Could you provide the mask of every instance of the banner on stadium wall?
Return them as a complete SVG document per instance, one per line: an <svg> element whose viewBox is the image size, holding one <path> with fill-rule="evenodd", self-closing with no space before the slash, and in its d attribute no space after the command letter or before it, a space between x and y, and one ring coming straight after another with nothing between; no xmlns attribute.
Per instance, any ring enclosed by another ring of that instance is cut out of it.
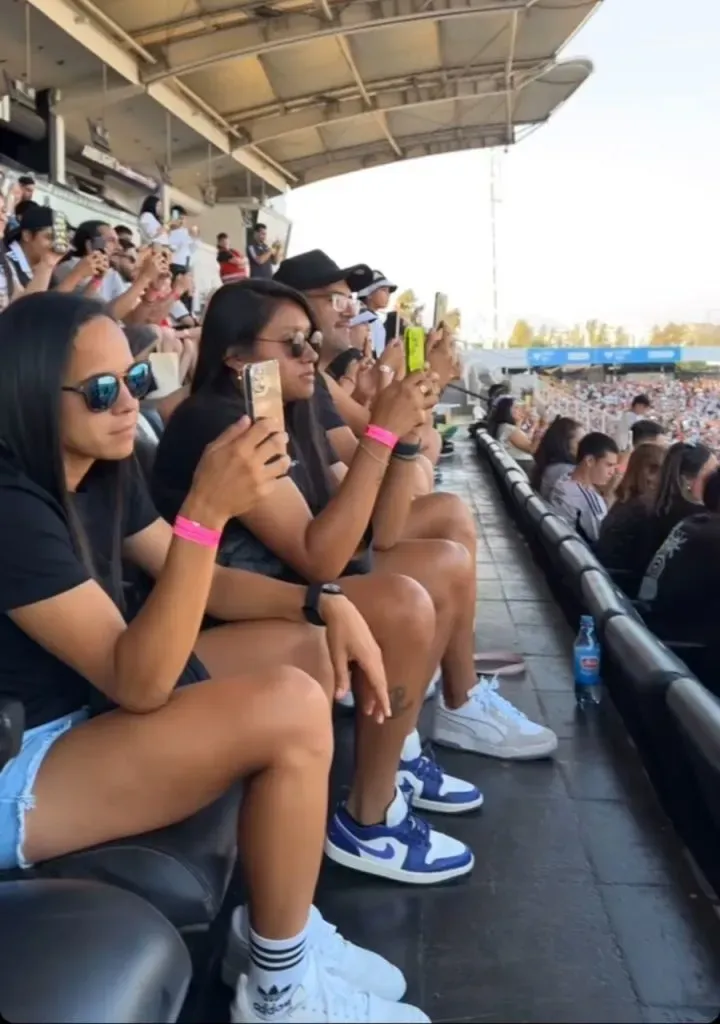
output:
<svg viewBox="0 0 720 1024"><path fill-rule="evenodd" d="M683 348L674 346L669 347L621 348L596 348L560 349L528 348L527 353L527 365L534 368L549 367L603 365L623 364L650 365L664 363L677 363L683 361Z"/></svg>

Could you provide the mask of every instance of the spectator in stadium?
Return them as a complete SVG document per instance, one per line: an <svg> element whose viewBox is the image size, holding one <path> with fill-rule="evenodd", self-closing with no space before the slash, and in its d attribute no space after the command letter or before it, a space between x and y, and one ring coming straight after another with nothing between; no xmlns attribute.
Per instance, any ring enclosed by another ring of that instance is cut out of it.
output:
<svg viewBox="0 0 720 1024"><path fill-rule="evenodd" d="M159 195L148 195L143 202L140 211L138 224L141 242L141 246L156 244L166 246L168 245L168 233L163 223L163 217L161 201Z"/></svg>
<svg viewBox="0 0 720 1024"><path fill-rule="evenodd" d="M341 268L321 250L312 250L282 261L274 279L302 292L308 302L323 339L318 364L319 369L313 399L317 420L338 459L338 468L351 465L369 423L371 400L358 401L345 392L324 371L332 360L350 346L350 324L359 309L353 293L363 289L372 279L372 271L366 263ZM469 566L476 565L477 537L473 514L458 495L440 492L428 493L433 487L433 462L439 453L440 441L438 432L428 422L422 431L420 452L412 468L414 497L406 514L402 543L408 541L415 554L411 558L412 568L394 569L400 572L421 573L423 563L421 542L426 542L429 548L449 542L464 546L469 556ZM438 378L437 389L441 392L456 371L453 353L446 344L448 336L442 332L431 332L427 361ZM396 339L386 347L378 364L376 382L378 395L390 375L399 380L404 374L404 355L402 342ZM523 671L522 659L509 652L486 652L476 655L477 670L512 672ZM472 642L474 627L471 610L477 601L475 571L468 568L467 588L472 592L465 605L467 620L463 627ZM432 594L441 580L424 571L418 581ZM397 546L391 557L401 559L403 552ZM458 645L464 656L464 640Z"/></svg>
<svg viewBox="0 0 720 1024"><path fill-rule="evenodd" d="M705 660L712 671L702 673L702 681L720 697L720 685L717 681L718 627L720 608L717 583L720 576L720 470L716 469L705 479L703 508L683 519L673 528L648 566L638 595L644 606L643 611L651 627L661 637L702 644L709 648L709 656Z"/></svg>
<svg viewBox="0 0 720 1024"><path fill-rule="evenodd" d="M437 630L433 603L417 583L388 569L380 574L372 572L376 546L382 547L399 530L398 516L407 505L402 495L413 447L412 432L424 415L430 389L423 374L394 385L374 414L374 431L383 439L387 431L404 439L394 459L386 442L368 435L340 487L334 469L337 461L326 440L315 432L312 402L317 355L311 344L316 329L304 298L277 282L249 280L219 288L208 305L191 396L174 412L161 439L154 465L154 495L161 513L171 520L185 499L205 447L242 415L246 405L238 381L246 364L274 357L279 362L292 461L290 476L251 511L228 524L219 552L221 562L297 583L336 584L358 606L380 645L388 678L393 717L382 724L359 714L356 748L357 770L347 805L339 809L330 827L327 855L345 866L413 885L459 877L472 870L473 858L467 847L433 830L413 831L407 794L421 807L453 813L478 807L483 798L474 787L446 775L423 755L415 724L431 675L447 644L452 607L445 606ZM427 572L445 576L448 592L457 584L456 563L429 564ZM362 708L366 700L364 681L356 678L356 704ZM384 859L379 853L390 842L396 851L394 858ZM466 596L460 591L451 600L456 604Z"/></svg>
<svg viewBox="0 0 720 1024"><path fill-rule="evenodd" d="M620 452L627 450L631 447L631 427L636 421L647 418L652 408L651 400L648 395L643 393L635 396L632 400L630 408L623 413L620 419L615 440Z"/></svg>
<svg viewBox="0 0 720 1024"><path fill-rule="evenodd" d="M619 452L616 442L607 435L600 432L590 432L579 441L577 452L577 465L570 474L556 482L549 496L549 504L593 547L598 539L602 523L607 513L607 503L600 490L609 484L617 469Z"/></svg>
<svg viewBox="0 0 720 1024"><path fill-rule="evenodd" d="M249 276L248 260L240 251L231 247L227 233L222 232L217 235L217 261L219 265L219 271L222 283L231 283L235 281L243 280Z"/></svg>
<svg viewBox="0 0 720 1024"><path fill-rule="evenodd" d="M373 326L378 320L377 314L370 310L366 309L361 311L349 321L349 337L351 346L361 351L365 357L371 358L375 356L372 330Z"/></svg>
<svg viewBox="0 0 720 1024"><path fill-rule="evenodd" d="M35 180L32 175L22 175L18 178L19 194L19 202L25 202L34 201L34 196L36 184Z"/></svg>
<svg viewBox="0 0 720 1024"><path fill-rule="evenodd" d="M632 452L624 474L617 488L615 501L602 522L598 541L595 551L600 562L608 569L628 596L634 597L647 565L647 546L637 541L649 529L653 503L657 494L661 472L666 450L661 444L646 442L638 445Z"/></svg>
<svg viewBox="0 0 720 1024"><path fill-rule="evenodd" d="M530 484L546 501L557 481L570 474L575 468L579 441L583 433L582 425L568 417L557 416L549 426L539 443L534 456L534 464L530 473Z"/></svg>
<svg viewBox="0 0 720 1024"><path fill-rule="evenodd" d="M114 229L117 237L120 244L124 247L125 243L128 243L135 248L135 239L133 230L125 225L117 224Z"/></svg>
<svg viewBox="0 0 720 1024"><path fill-rule="evenodd" d="M327 373L345 390L351 395L356 391L358 371L363 361L363 352L356 348L350 348L339 354L327 368Z"/></svg>
<svg viewBox="0 0 720 1024"><path fill-rule="evenodd" d="M630 429L632 446L633 450L643 444L649 443L662 446L667 446L669 440L664 426L656 421L647 419L635 420Z"/></svg>
<svg viewBox="0 0 720 1024"><path fill-rule="evenodd" d="M247 248L247 255L251 277L267 279L272 278L275 268L282 260L282 251L280 243L276 241L269 247L267 243L267 228L265 224L259 223L254 226L251 241Z"/></svg>
<svg viewBox="0 0 720 1024"><path fill-rule="evenodd" d="M3 372L0 378L0 696L24 703L27 723L21 752L0 772L0 870L12 869L174 823L207 806L241 778L245 784L239 840L251 899L249 977L240 979L233 1014L234 1021L407 1022L428 1020L420 1011L388 1001L402 997L405 980L387 961L343 942L311 907L321 859L333 738L328 703L315 677L290 665L311 661L345 687L348 661L358 660L365 670L367 711L380 719L390 711L380 655L361 616L343 596L319 593L215 566L216 544L227 519L252 507L288 468L285 435L271 424L234 423L205 454L174 529L157 516L132 457L139 403L148 384L148 367L133 360L123 333L97 303L80 296L49 293L22 298L0 317ZM147 602L131 620L125 618L123 558L158 579ZM88 719L90 693L104 693L115 709ZM206 608L234 624L199 635ZM308 606L327 627L321 631L305 621ZM230 629L236 637L232 660L226 644ZM193 652L208 658L206 671Z"/></svg>
<svg viewBox="0 0 720 1024"><path fill-rule="evenodd" d="M645 565L660 547L677 523L698 511L702 504L705 482L719 465L715 456L706 445L679 442L669 447L663 466L657 493L653 507L653 518L646 534L646 552L650 548ZM642 542L638 531L638 543Z"/></svg>
<svg viewBox="0 0 720 1024"><path fill-rule="evenodd" d="M46 291L50 286L53 274L62 254L56 253L53 248L52 220L53 216L51 208L31 204L24 212L17 228L10 230L6 236L9 243L9 249L0 262L0 311L21 295ZM60 290L69 291L78 286L85 275L90 274L99 266L100 261L95 257L89 256L63 283ZM3 201L0 196L0 230L3 226Z"/></svg>
<svg viewBox="0 0 720 1024"><path fill-rule="evenodd" d="M502 394L494 402L489 412L487 429L489 434L497 440L501 447L525 469L530 472L534 463L534 455L539 445L546 426L543 415L539 417L530 435L520 428L514 397Z"/></svg>
<svg viewBox="0 0 720 1024"><path fill-rule="evenodd" d="M74 233L69 251L55 269L54 279L61 288L71 274L75 278L83 258L95 254L97 268L93 275L83 275L76 286L77 290L86 291L107 304L110 311L117 320L126 321L138 313L138 309L147 291L162 277L168 274L167 264L162 252L148 251L132 283L128 283L109 263L117 255L118 241L113 228L107 223L100 221L88 221L81 224ZM167 304L175 300L175 295Z"/></svg>
<svg viewBox="0 0 720 1024"><path fill-rule="evenodd" d="M397 285L393 284L380 270L373 270L373 278L371 283L359 291L358 296L362 301L366 310L375 314L374 318L370 323L373 352L377 358L381 354L385 346L385 326L380 314L386 310L389 304L391 295L397 291Z"/></svg>

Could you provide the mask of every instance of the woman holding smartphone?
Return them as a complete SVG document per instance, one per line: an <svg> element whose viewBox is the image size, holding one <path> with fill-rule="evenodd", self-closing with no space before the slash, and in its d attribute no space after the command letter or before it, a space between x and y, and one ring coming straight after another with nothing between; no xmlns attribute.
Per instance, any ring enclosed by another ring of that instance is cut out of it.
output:
<svg viewBox="0 0 720 1024"><path fill-rule="evenodd" d="M288 468L285 436L270 424L233 423L205 452L173 528L157 516L132 458L139 402L149 388L149 364L134 361L122 331L97 303L78 296L48 293L19 299L0 318L0 438L0 697L22 701L28 722L20 753L0 771L0 869L20 868L103 842L156 829L183 819L215 800L239 779L246 780L238 837L251 899L247 935L251 968L238 985L233 1021L424 1021L421 1011L379 997L399 998L405 988L401 975L381 958L344 944L342 965L337 954L338 939L311 906L322 853L332 735L327 703L317 682L285 657L301 645L288 619L304 632L322 633L301 623L306 595L271 581L258 581L215 567L217 546L225 521L250 510ZM229 620L272 619L237 623L233 628L247 640L229 673L207 672L194 655L206 607ZM349 601L329 599L314 610L345 632L344 658L360 658L374 683L373 712L388 712L384 681L366 656L373 644ZM123 564L130 562L156 579L151 595L129 622L124 609ZM115 710L89 719L88 708L93 693L104 694Z"/></svg>

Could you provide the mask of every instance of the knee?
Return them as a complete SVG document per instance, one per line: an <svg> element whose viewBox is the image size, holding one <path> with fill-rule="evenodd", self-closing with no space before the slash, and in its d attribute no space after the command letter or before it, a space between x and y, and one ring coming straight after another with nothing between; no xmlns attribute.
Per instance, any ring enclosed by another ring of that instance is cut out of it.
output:
<svg viewBox="0 0 720 1024"><path fill-rule="evenodd" d="M434 496L438 502L442 519L445 525L445 536L449 539L464 544L468 547L476 545L477 536L476 524L471 510L465 501L457 495L445 492L438 492Z"/></svg>
<svg viewBox="0 0 720 1024"><path fill-rule="evenodd" d="M451 600L464 593L466 588L470 583L475 584L475 566L468 547L462 542L458 540L444 540L434 542L438 575L445 584Z"/></svg>
<svg viewBox="0 0 720 1024"><path fill-rule="evenodd" d="M377 579L382 581L377 594L377 617L386 624L389 638L396 644L400 637L415 643L430 643L434 635L436 620L434 604L428 591L419 583L410 577L398 574L384 574Z"/></svg>
<svg viewBox="0 0 720 1024"><path fill-rule="evenodd" d="M326 762L329 768L333 752L333 735L331 709L326 695L317 680L298 668L291 666L281 666L275 673L270 683L273 693L273 703L282 735L278 737L279 743L277 749L278 756L284 757L311 756Z"/></svg>

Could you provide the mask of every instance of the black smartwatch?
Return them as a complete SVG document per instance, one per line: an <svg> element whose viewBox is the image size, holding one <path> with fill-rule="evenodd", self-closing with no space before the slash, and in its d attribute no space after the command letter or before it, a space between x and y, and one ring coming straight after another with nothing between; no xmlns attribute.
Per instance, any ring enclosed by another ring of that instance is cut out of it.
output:
<svg viewBox="0 0 720 1024"><path fill-rule="evenodd" d="M333 595L338 596L343 594L341 587L333 583L314 583L309 585L307 589L303 606L303 613L307 622L315 626L325 626L326 624L319 612L319 604L320 600L323 595Z"/></svg>

